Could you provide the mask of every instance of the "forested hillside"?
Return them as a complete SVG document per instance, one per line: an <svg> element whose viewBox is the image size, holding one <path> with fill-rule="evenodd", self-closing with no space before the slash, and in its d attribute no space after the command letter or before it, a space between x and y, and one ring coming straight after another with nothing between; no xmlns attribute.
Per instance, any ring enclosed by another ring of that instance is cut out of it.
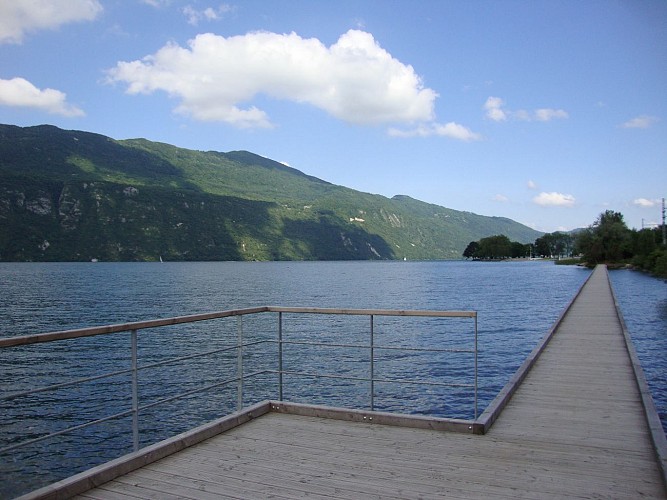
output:
<svg viewBox="0 0 667 500"><path fill-rule="evenodd" d="M247 152L200 152L140 139L119 141L98 134L62 130L49 125L24 128L0 124L0 261L158 260L241 260L440 259L459 258L469 241L501 233L516 241L531 242L541 234L512 220L456 211L403 196L391 198L359 192L321 180L272 160Z"/></svg>

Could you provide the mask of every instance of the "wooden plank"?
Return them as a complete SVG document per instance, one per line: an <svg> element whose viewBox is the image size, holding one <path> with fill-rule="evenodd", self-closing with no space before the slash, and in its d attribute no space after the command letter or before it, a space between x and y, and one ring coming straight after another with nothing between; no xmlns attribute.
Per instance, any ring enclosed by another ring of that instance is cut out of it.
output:
<svg viewBox="0 0 667 500"><path fill-rule="evenodd" d="M449 434L435 436L430 432L391 432L391 439L386 439L378 433L369 433L365 436L360 433L356 434L347 432L339 434L319 432L319 425L310 429L302 420L298 420L298 427L282 426L274 421L266 430L254 429L248 437L240 437L230 441L219 441L220 446L233 449L250 449L258 443L263 443L268 447L295 444L307 449L317 450L329 440L335 444L328 444L330 452L338 450L353 453L370 450L378 454L384 452L387 457L391 457L397 453L405 451L413 452L416 458L425 461L436 461L445 453L465 454L469 449L471 456L486 446L483 442L478 442L475 438L462 440L452 438ZM215 441L201 445L200 450L205 451L210 448L215 450ZM493 445L500 448L505 443L497 440ZM347 429L358 426L346 425ZM517 443L511 442L510 446L514 447ZM250 442L246 446L245 441ZM613 440L611 442L617 446Z"/></svg>
<svg viewBox="0 0 667 500"><path fill-rule="evenodd" d="M227 485L222 485L215 483L202 481L185 476L175 476L168 473L152 470L147 467L134 472L124 477L119 478L109 485L112 487L117 484L122 484L129 488L139 485L143 488L148 488L159 493L161 495L175 495L181 498L192 498L200 500L214 500L222 498L239 498L240 494L232 489Z"/></svg>
<svg viewBox="0 0 667 500"><path fill-rule="evenodd" d="M389 446L368 448L359 435L347 433L349 443L341 442L341 437L331 432L329 446L321 449L322 442L313 445L309 439L323 425L314 418L315 424L309 430L308 417L286 417L295 420L293 429L299 429L304 438L300 445L298 439L291 439L300 450L297 456L291 456L274 441L269 443L262 439L252 438L260 431L269 433L272 429L287 439L286 429L275 429L274 413L226 435L220 436L193 448L192 464L183 467L194 471L201 470L208 456L216 465L227 460L242 472L237 481L247 476L260 477L278 492L289 485L278 472L284 467L289 472L296 467L305 472L332 472L343 485L349 483L351 479L343 473L356 474L365 485L365 492L374 491L389 494L387 490L380 490L379 482L383 488L394 483L410 486L416 477L422 484L421 493L429 496L422 490L429 485L439 492L464 497L489 495L511 497L517 495L518 478L527 474L541 482L523 493L528 497L537 498L544 494L575 493L585 487L601 492L613 487L617 495L621 493L631 496L641 489L641 484L626 484L606 475L596 476L594 456L588 463L588 471L559 456L552 456L551 461L537 460L529 454L516 455L517 447L507 446L501 449L484 436L477 437L445 433L435 433L452 441L463 441L458 448L468 451L464 457L451 457L444 448L447 443L428 437L433 432L362 424L345 424L340 421L340 426L366 429L371 444L377 437L378 429L393 434L399 430L396 442L402 444L403 449L393 449ZM314 482L308 491L312 494L324 494L320 483ZM164 460L172 463L172 474L174 468L173 461L183 461L182 454ZM237 446L233 448L225 444L215 445L218 440L232 442ZM221 473L217 475L224 483L230 473ZM227 450L228 455L216 455L213 450ZM246 437L230 439L232 434L248 434ZM337 494L343 498L346 488L342 488ZM247 487L245 498L253 498ZM352 448L352 443L358 443L361 450ZM315 457L319 457L315 465L310 465ZM557 470L558 463L568 465ZM157 462L149 468L160 467ZM298 460L300 455L307 465ZM413 439L421 434L422 439ZM303 455L304 449L310 453Z"/></svg>
<svg viewBox="0 0 667 500"><path fill-rule="evenodd" d="M383 425L405 426L415 428L470 433L481 433L481 427L477 424L467 420L430 417L415 415L405 415L383 412L348 409L316 405L271 401L271 412L285 413L295 415L312 416L327 419L335 419L356 422L370 422Z"/></svg>
<svg viewBox="0 0 667 500"><path fill-rule="evenodd" d="M187 497L182 495L162 491L162 488L154 488L152 484L148 483L144 484L129 484L119 481L114 480L98 488L104 494L108 492L110 494L128 498L135 498L149 500L182 500L186 498L197 498L191 496Z"/></svg>
<svg viewBox="0 0 667 500"><path fill-rule="evenodd" d="M413 455L410 462L400 450L394 453L393 463L389 464L386 460L392 460L392 450L385 446L377 449L389 453L384 457L378 458L373 450L366 450L365 454L353 450L345 451L345 442L337 455L331 454L331 448L323 448L301 446L297 456L291 456L275 444L246 438L233 440L235 444L253 443L254 447L228 450L228 462L223 455L216 455L214 449L225 450L225 446L214 446L215 439L199 446L190 463L183 464L182 454L166 460L170 463L168 471L173 474L175 470L207 471L207 463L215 469L221 462L233 464L241 456L241 463L235 464L242 472L241 478L247 476L269 478L278 492L287 485L282 469L288 474L296 468L302 473L309 472L315 475L326 473L335 474L336 479L347 485L337 493L342 496L350 485L350 474L355 475L365 486L386 495L390 492L380 490L381 486L396 482L416 493L429 494L445 491L443 484L447 485L447 492L464 495L468 492L503 494L509 498L515 495L517 471L551 478L538 491L544 493L563 492L563 487L555 479L563 478L573 494L584 485L592 486L601 491L614 479L605 476L595 481L591 475L595 470L581 470L565 461L570 468L561 473L553 466L563 462L563 457L554 457L550 463L537 462L531 457L525 458L513 456L515 449L507 448L504 453L499 453L497 447L487 447L492 453L486 459L488 463L479 465L478 447L468 448L469 455L459 460L460 464L448 464L450 458L438 448L443 443L436 443L432 446L431 455L425 455L405 444L405 448ZM267 422L257 421L242 432L251 436L257 433L260 427L267 430L275 428L272 415L265 418ZM638 488L617 484L616 492L634 493ZM294 427L303 431L308 429L309 423L300 418ZM467 438L467 443L488 443L486 438ZM216 476L228 479L231 473L226 469ZM318 489L323 483L317 482L317 488L308 491L325 493ZM373 429L378 426L355 424L361 427ZM357 443L359 436L349 436L350 441ZM331 444L336 445L341 442L332 436ZM478 467L466 470L465 463ZM356 493L369 492L365 490L355 489ZM424 461L432 465L428 468L424 468ZM318 421L311 432L317 432ZM309 455L303 455L303 449L310 451ZM439 456L439 460L431 463L431 459ZM160 464L153 464L149 468L157 468ZM204 447L208 448L208 453L202 452ZM424 430L425 435L434 434ZM472 478L465 481L462 477Z"/></svg>
<svg viewBox="0 0 667 500"><path fill-rule="evenodd" d="M95 500L126 500L134 498L141 498L138 496L133 496L123 493L112 491L105 490L101 487L94 490L91 490L75 497L72 497L76 500L82 500L86 499Z"/></svg>
<svg viewBox="0 0 667 500"><path fill-rule="evenodd" d="M355 476L347 476L343 482L337 477L332 478L328 471L316 470L300 464L298 468L290 465L280 467L281 461L271 461L259 462L247 462L241 470L227 470L217 474L213 471L208 471L195 468L179 469L173 467L169 468L167 474L179 474L179 477L191 477L195 476L200 479L204 477L210 481L219 481L220 474L224 475L225 485L236 481L242 491L260 493L264 496L276 493L288 493L292 496L297 495L320 495L335 498L402 498L390 486L388 490L386 482L374 485L369 481L355 482Z"/></svg>
<svg viewBox="0 0 667 500"><path fill-rule="evenodd" d="M472 459L487 447L487 443L474 440L466 440L455 447L452 439L444 439L450 436L434 436L430 433L422 433L423 439L413 439L406 431L399 434L391 433L399 439L392 445L390 441L383 442L375 435L367 437L369 442L365 442L363 436L348 436L350 442L345 442L346 436L331 436L331 440L340 444L329 445L327 449L327 460L339 453L343 455L352 455L370 453L383 461L394 460L398 455L403 462L411 458L417 463L428 462L440 466L451 462L451 455L456 453L456 458ZM284 436L284 438L268 440L254 429L250 438L233 440L235 441L220 444L224 447L229 448L236 452L245 453L264 442L270 450L280 451L282 457L286 453L280 446L298 445L301 441L309 444L306 446L300 445L301 454L308 450L314 454L318 453L322 445L317 438L315 429L311 432L304 423L300 422L298 426L298 437L294 439L290 438L288 429L272 423L269 431L272 435ZM205 453L209 449L213 454L218 452L213 443L204 443L198 453ZM516 442L506 446L509 456L516 450ZM494 443L494 449L502 450L504 443ZM562 456L562 451L571 451L571 446L558 451ZM557 460L563 460L560 455Z"/></svg>
<svg viewBox="0 0 667 500"><path fill-rule="evenodd" d="M305 488L310 495L329 493L338 498L406 498L442 494L445 490L442 481L415 483L413 479L401 474L400 469L392 475L379 474L373 469L370 474L364 474L357 468L350 467L347 471L336 463L334 467L314 467L311 462L298 463L298 468L293 463L267 458L263 460L253 457L252 461L246 463L241 472L225 471L225 482L236 473L244 477L262 478L270 484L274 491L284 491L285 481L296 481ZM449 485L445 491L452 492L456 490ZM175 473L173 462L168 473ZM196 469L184 469L191 473ZM202 474L200 468L196 474Z"/></svg>
<svg viewBox="0 0 667 500"><path fill-rule="evenodd" d="M266 477L272 477L282 466L292 468L294 463L298 464L299 470L303 472L324 473L334 471L337 477L344 476L347 482L349 476L364 478L369 482L376 479L387 480L402 478L401 482L404 486L413 485L412 489L422 491L425 486L439 488L444 478L450 483L464 477L482 477L476 481L481 483L492 477L501 478L507 487L516 484L516 468L525 468L527 461L530 468L538 467L548 470L571 458L570 454L555 455L547 461L541 455L537 461L514 457L513 452L505 453L498 453L479 459L473 455L430 465L426 469L418 458L411 460L400 454L393 459L380 460L373 454L368 455L369 464L362 460L354 461L344 454L331 455L327 452L327 460L314 458L308 459L302 455L296 456L280 452L281 461L277 462L271 458L255 452L247 452L246 456L251 459L252 467L266 468ZM574 479L578 477L590 484L592 476L601 477L605 483L614 479L613 475L605 473L608 469L598 467L598 463L593 456L587 463L592 466L586 472L575 466L560 468L562 473L566 473ZM179 466L187 468L189 464L181 461L171 461L171 466ZM198 467L202 462L194 462L193 467ZM245 465L242 470L248 470Z"/></svg>

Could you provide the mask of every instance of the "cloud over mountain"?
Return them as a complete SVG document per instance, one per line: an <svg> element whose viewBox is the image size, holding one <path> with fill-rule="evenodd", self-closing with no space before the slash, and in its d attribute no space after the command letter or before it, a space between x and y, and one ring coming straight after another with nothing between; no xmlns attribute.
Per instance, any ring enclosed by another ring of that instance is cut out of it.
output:
<svg viewBox="0 0 667 500"><path fill-rule="evenodd" d="M25 107L37 109L53 114L70 117L83 116L85 113L80 109L68 103L67 98L65 93L51 88L39 89L30 82L22 78L15 78L8 80L0 79L0 105L15 107Z"/></svg>
<svg viewBox="0 0 667 500"><path fill-rule="evenodd" d="M538 205L543 206L552 206L569 207L574 205L576 201L573 195L568 194L564 194L556 192L543 192L533 198L533 202Z"/></svg>
<svg viewBox="0 0 667 500"><path fill-rule="evenodd" d="M411 66L398 61L378 44L370 33L351 29L328 48L316 38L304 39L295 33L279 34L268 32L255 32L240 36L225 37L209 33L198 35L185 47L170 43L140 60L121 62L108 71L109 81L126 84L128 94L149 94L162 90L179 101L175 111L201 121L221 121L240 127L271 127L272 123L266 112L251 103L260 94L273 98L310 104L341 120L356 124L372 124L430 122L434 119L434 103L437 93L426 87Z"/></svg>

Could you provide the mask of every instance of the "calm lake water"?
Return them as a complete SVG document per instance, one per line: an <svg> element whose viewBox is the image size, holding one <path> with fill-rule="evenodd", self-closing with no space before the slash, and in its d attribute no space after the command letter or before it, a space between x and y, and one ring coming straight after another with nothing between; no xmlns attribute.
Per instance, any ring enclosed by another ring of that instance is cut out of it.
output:
<svg viewBox="0 0 667 500"><path fill-rule="evenodd" d="M618 270L610 272L610 278L628 330L631 336L649 386L664 429L667 434L667 280L657 279L642 273L628 270Z"/></svg>
<svg viewBox="0 0 667 500"><path fill-rule="evenodd" d="M451 262L124 263L0 264L0 337L265 305L387 309L471 310L479 312L479 412L483 411L563 310L591 271L535 261L491 263ZM131 451L131 425L126 417L42 442L0 457L0 497L11 497ZM0 402L0 447L130 408L129 375ZM122 334L1 350L2 382L0 395L104 372L127 370L129 366L129 334ZM626 271L611 273L614 285L664 422L667 392L665 385L667 302L665 282ZM237 387L233 385L141 411L141 445L146 445L236 409ZM236 317L224 320L141 332L139 338L139 365L234 345L237 333ZM237 365L235 353L224 353L140 372L140 401L144 405L233 376ZM375 409L473 419L471 390L426 386L377 384ZM469 383L473 365L468 353L376 352L376 377ZM403 318L376 318L375 336L378 344L470 348L473 328L470 320L418 320ZM285 336L292 341L320 340L342 344L368 343L369 318L311 317L286 319ZM352 348L328 350L312 347L290 348L285 357L285 369L350 375L361 378L368 377L368 353ZM368 408L368 383L286 377L285 400ZM276 368L276 344L263 344L244 353L244 373ZM244 319L243 334L247 340L276 340L275 315ZM264 375L244 385L244 404L277 397L275 375Z"/></svg>

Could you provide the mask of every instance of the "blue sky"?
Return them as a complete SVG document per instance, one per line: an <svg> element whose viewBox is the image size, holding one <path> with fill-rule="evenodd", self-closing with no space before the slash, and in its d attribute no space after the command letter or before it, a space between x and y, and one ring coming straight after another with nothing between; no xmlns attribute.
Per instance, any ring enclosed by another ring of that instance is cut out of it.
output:
<svg viewBox="0 0 667 500"><path fill-rule="evenodd" d="M28 126L47 123L67 129L86 130L119 139L142 137L191 149L225 151L250 150L334 183L390 197L398 193L457 210L511 218L543 232L589 226L606 209L623 212L630 228L660 222L660 199L667 196L667 2L663 0L326 1L96 0L15 0L0 3L0 123Z"/></svg>

